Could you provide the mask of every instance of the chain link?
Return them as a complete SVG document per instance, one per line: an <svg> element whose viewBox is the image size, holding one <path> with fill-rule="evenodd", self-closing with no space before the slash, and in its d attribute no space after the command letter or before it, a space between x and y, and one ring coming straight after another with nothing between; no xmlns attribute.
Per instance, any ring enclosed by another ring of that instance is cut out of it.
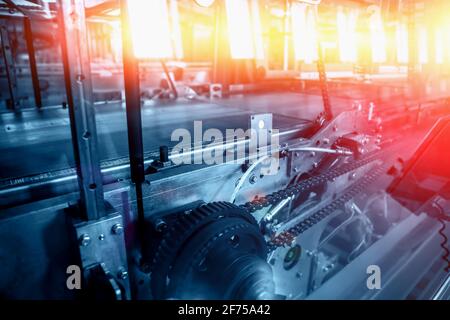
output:
<svg viewBox="0 0 450 320"><path fill-rule="evenodd" d="M391 145L385 147L382 151L378 150L366 155L363 158L341 166L335 169L330 170L323 174L315 176L281 190L275 192L266 196L257 198L239 206L249 213L251 213L276 204L283 200L306 192L310 192L313 188L322 184L333 181L337 178L380 159L395 145ZM298 224L269 241L268 246L270 250L274 250L275 248L291 244L296 237L310 228L339 208L363 190L363 188L372 182L386 169L384 165L380 165L369 173L355 184L348 188L344 195L335 200Z"/></svg>
<svg viewBox="0 0 450 320"><path fill-rule="evenodd" d="M367 155L363 158L341 166L338 168L330 170L323 174L315 176L281 190L279 190L266 196L257 198L240 206L242 208L248 212L251 213L276 204L281 201L289 197L295 196L302 193L310 191L311 189L324 183L332 181L341 176L379 159L388 149L383 150L385 151L376 151Z"/></svg>
<svg viewBox="0 0 450 320"><path fill-rule="evenodd" d="M295 238L327 217L338 209L344 206L346 202L347 202L363 191L366 186L370 184L384 172L386 166L380 166L369 173L363 178L358 181L358 182L347 189L342 196L336 199L313 214L300 222L293 227L279 234L268 242L268 247L270 251L272 251L279 247L291 245Z"/></svg>

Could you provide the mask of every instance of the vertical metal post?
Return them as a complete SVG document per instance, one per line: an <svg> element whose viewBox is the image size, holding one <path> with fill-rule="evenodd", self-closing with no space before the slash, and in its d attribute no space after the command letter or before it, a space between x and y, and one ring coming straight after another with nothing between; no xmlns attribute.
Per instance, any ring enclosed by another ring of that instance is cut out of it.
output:
<svg viewBox="0 0 450 320"><path fill-rule="evenodd" d="M21 13L24 17L24 34L29 57L30 67L31 72L35 103L38 108L41 108L42 106L40 87L38 78L37 67L35 58L35 54L31 24L31 21L24 10L23 10L16 4L10 0L5 0L6 4Z"/></svg>
<svg viewBox="0 0 450 320"><path fill-rule="evenodd" d="M417 65L418 47L416 34L417 34L416 30L415 15L415 2L410 0L407 4L408 34L408 79L411 85L416 80L417 72Z"/></svg>
<svg viewBox="0 0 450 320"><path fill-rule="evenodd" d="M98 157L96 125L90 65L87 32L85 20L85 11L84 0L58 0L58 16L61 35L62 54L66 89L75 159L80 189L80 203L86 219L95 220L105 215L102 179Z"/></svg>
<svg viewBox="0 0 450 320"><path fill-rule="evenodd" d="M329 121L333 119L332 107L330 100L328 86L328 82L325 65L323 50L321 43L322 38L320 25L319 18L318 5L311 9L314 10L314 15L316 20L317 32L318 36L317 38L317 42L318 58L316 63L319 77L319 83L320 85L323 104L323 112L325 120Z"/></svg>
<svg viewBox="0 0 450 320"><path fill-rule="evenodd" d="M144 233L143 228L145 219L142 195L142 184L145 180L144 167L144 156L142 131L141 108L139 69L139 63L134 54L131 32L129 21L127 2L126 0L120 0L121 12L122 39L123 55L123 63L124 83L128 137L131 179L135 186L139 236L141 241L141 246L145 247L145 242L142 237ZM142 251L145 252L144 247Z"/></svg>
<svg viewBox="0 0 450 320"><path fill-rule="evenodd" d="M9 39L7 27L7 23L5 23L4 19L0 19L0 33L2 46L2 52L4 60L7 77L8 83L9 94L10 98L8 104L8 108L15 109L19 106L19 102L16 73L15 72L14 59L11 46Z"/></svg>
<svg viewBox="0 0 450 320"><path fill-rule="evenodd" d="M32 30L31 26L31 22L29 18L25 16L24 21L24 31L29 59L30 69L32 80L34 95L35 104L38 108L42 108L42 102L38 74L34 47Z"/></svg>

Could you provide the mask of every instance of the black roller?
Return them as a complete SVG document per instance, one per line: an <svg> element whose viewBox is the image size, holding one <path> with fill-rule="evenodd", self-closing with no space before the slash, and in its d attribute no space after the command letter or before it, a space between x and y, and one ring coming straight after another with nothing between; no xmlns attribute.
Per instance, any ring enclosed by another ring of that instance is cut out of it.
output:
<svg viewBox="0 0 450 320"><path fill-rule="evenodd" d="M170 298L183 299L274 299L274 285L271 268L266 261L267 251L266 243L253 217L238 207L229 203L221 202L204 205L181 217L171 226L158 247L153 262L151 280L153 296L158 299L165 299Z"/></svg>

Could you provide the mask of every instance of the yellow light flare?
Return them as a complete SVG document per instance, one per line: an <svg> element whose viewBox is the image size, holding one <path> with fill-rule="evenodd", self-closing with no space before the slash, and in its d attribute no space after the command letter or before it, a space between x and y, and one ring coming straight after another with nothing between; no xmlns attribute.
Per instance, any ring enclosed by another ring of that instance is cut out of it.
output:
<svg viewBox="0 0 450 320"><path fill-rule="evenodd" d="M397 62L400 63L407 63L409 62L408 41L408 32L407 25L404 23L399 23L397 24L396 33L397 57Z"/></svg>
<svg viewBox="0 0 450 320"><path fill-rule="evenodd" d="M257 1L252 1L251 7L248 0L226 0L225 4L227 17L228 33L232 59L252 59L256 58L260 59L264 58L263 52L262 35L258 4Z"/></svg>
<svg viewBox="0 0 450 320"><path fill-rule="evenodd" d="M435 60L436 64L443 64L444 62L444 37L442 29L437 29L435 32Z"/></svg>
<svg viewBox="0 0 450 320"><path fill-rule="evenodd" d="M264 45L262 30L260 13L259 8L259 0L252 0L252 15L253 29L255 45L255 49L256 59L261 60L265 59L264 58Z"/></svg>
<svg viewBox="0 0 450 320"><path fill-rule="evenodd" d="M428 62L428 43L427 32L425 27L421 27L418 31L418 51L419 49L418 58L420 64L427 64Z"/></svg>
<svg viewBox="0 0 450 320"><path fill-rule="evenodd" d="M370 22L369 20L370 26L371 39L372 55L372 61L375 63L381 63L386 62L387 57L386 52L386 38L384 30L382 16L379 7L375 6L372 6L373 13L370 17Z"/></svg>
<svg viewBox="0 0 450 320"><path fill-rule="evenodd" d="M295 59L299 61L303 61L308 64L312 63L318 59L318 40L315 17L313 8L305 4L299 3L293 3L291 7L292 30L294 47Z"/></svg>
<svg viewBox="0 0 450 320"><path fill-rule="evenodd" d="M173 47L176 59L182 59L183 57L182 39L180 25L180 19L178 9L177 0L170 0L170 7L171 21L172 41L174 48Z"/></svg>
<svg viewBox="0 0 450 320"><path fill-rule="evenodd" d="M338 37L340 60L343 62L350 62L354 63L357 59L357 42L356 25L358 14L358 10L352 10L348 13L344 12L343 8L340 6L337 12L337 17Z"/></svg>
<svg viewBox="0 0 450 320"><path fill-rule="evenodd" d="M174 58L174 50L171 26L169 15L169 8L167 0L153 0L149 1L135 0L127 0L129 20L131 29L133 48L136 58L143 59L151 59ZM170 14L174 15L173 4L170 10ZM175 20L178 16L177 15L171 18ZM177 51L177 56L181 53ZM181 46L179 43L178 51ZM179 23L179 21L173 23Z"/></svg>
<svg viewBox="0 0 450 320"><path fill-rule="evenodd" d="M114 21L113 23L112 21L112 30L110 38L112 51L114 58L115 61L120 61L122 54L122 37L120 24L118 21Z"/></svg>

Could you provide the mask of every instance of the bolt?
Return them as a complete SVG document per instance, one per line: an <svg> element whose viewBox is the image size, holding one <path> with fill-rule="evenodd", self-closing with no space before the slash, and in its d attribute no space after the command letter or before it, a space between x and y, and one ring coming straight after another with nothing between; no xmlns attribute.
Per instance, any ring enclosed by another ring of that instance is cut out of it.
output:
<svg viewBox="0 0 450 320"><path fill-rule="evenodd" d="M252 175L249 180L249 181L251 184L255 184L257 181L257 177L254 175Z"/></svg>
<svg viewBox="0 0 450 320"><path fill-rule="evenodd" d="M105 235L104 234L100 234L98 237L99 240L102 241L105 239Z"/></svg>
<svg viewBox="0 0 450 320"><path fill-rule="evenodd" d="M313 163L313 168L317 168L318 167L318 163L316 162Z"/></svg>
<svg viewBox="0 0 450 320"><path fill-rule="evenodd" d="M310 157L315 157L316 155L316 153L315 152L311 152L310 155Z"/></svg>
<svg viewBox="0 0 450 320"><path fill-rule="evenodd" d="M111 229L113 234L119 235L122 234L123 230L123 226L119 223L115 224L114 224Z"/></svg>
<svg viewBox="0 0 450 320"><path fill-rule="evenodd" d="M324 144L329 144L330 142L331 141L327 138L323 139L323 141Z"/></svg>
<svg viewBox="0 0 450 320"><path fill-rule="evenodd" d="M294 169L295 174L296 173L300 172L299 171L299 170L296 166Z"/></svg>
<svg viewBox="0 0 450 320"><path fill-rule="evenodd" d="M339 129L338 128L335 124L333 127L333 131L335 132Z"/></svg>
<svg viewBox="0 0 450 320"><path fill-rule="evenodd" d="M350 173L349 180L354 180L356 177L356 173L352 173L351 175Z"/></svg>
<svg viewBox="0 0 450 320"><path fill-rule="evenodd" d="M79 239L79 245L82 246L88 246L90 244L91 240L90 236L87 234L82 234Z"/></svg>
<svg viewBox="0 0 450 320"><path fill-rule="evenodd" d="M296 278L301 279L303 276L304 275L300 272L297 272L296 274Z"/></svg>
<svg viewBox="0 0 450 320"><path fill-rule="evenodd" d="M294 155L295 157L299 157L300 153L299 155L299 152L295 152Z"/></svg>
<svg viewBox="0 0 450 320"><path fill-rule="evenodd" d="M121 268L119 271L118 275L119 279L124 280L126 280L128 277L128 272L125 270L127 269Z"/></svg>

